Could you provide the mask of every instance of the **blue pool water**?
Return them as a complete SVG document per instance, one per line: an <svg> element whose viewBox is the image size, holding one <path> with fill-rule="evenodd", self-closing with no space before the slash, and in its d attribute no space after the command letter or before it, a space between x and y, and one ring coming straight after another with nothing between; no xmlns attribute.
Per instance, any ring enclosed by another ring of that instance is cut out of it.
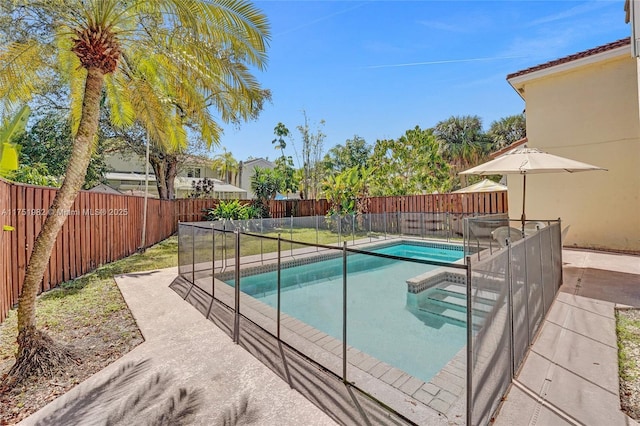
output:
<svg viewBox="0 0 640 426"><path fill-rule="evenodd" d="M360 254L348 255L347 308L347 344L427 382L466 344L466 332L464 328L429 316L418 317L406 309L407 289L406 280L436 268L435 266L386 259ZM281 272L281 303L282 311L338 339L342 340L342 257L284 269ZM452 262L463 257L462 251L427 247L408 244L401 244L374 250L379 253L413 258ZM273 271L241 278L241 290L273 307L277 306L276 284L277 272Z"/></svg>

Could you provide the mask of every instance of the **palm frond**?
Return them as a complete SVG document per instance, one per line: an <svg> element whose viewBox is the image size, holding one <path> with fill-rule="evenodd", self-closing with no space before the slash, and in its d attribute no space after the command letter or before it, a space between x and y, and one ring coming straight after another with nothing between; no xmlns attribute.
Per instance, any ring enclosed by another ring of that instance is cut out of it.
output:
<svg viewBox="0 0 640 426"><path fill-rule="evenodd" d="M42 74L47 67L47 63L42 49L42 45L35 40L27 40L23 42L13 42L0 48L0 99L4 110L11 110L28 101L37 92L39 87L44 81Z"/></svg>

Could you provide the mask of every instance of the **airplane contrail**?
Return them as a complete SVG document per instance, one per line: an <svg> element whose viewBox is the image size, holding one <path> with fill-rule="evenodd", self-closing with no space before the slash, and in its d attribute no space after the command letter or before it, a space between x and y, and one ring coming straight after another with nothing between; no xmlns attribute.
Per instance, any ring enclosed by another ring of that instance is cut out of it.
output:
<svg viewBox="0 0 640 426"><path fill-rule="evenodd" d="M395 68L396 67L406 67L428 65L446 64L453 63L475 62L486 61L501 60L523 58L527 56L506 56L502 57L494 57L476 58L458 59L448 60L430 61L409 63L378 65L366 66L365 69Z"/></svg>

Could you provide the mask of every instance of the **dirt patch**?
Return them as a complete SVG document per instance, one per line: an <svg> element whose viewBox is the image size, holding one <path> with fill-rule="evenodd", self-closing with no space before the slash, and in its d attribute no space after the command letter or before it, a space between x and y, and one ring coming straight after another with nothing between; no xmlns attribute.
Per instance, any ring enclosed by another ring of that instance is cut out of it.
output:
<svg viewBox="0 0 640 426"><path fill-rule="evenodd" d="M0 361L0 376L2 380L0 387L0 425L8 425L17 423L35 412L56 398L127 353L144 340L114 281L112 279L88 284L96 288L82 290L96 290L104 296L98 306L86 306L88 316L77 316L72 308L69 314L58 311L54 321L40 326L57 342L63 344L72 351L78 364L64 371L59 371L53 378L32 377L20 385L12 388L7 387L4 379L14 360L12 356L5 355ZM15 312L1 325L5 336L15 329ZM75 296L58 296L62 298ZM38 301L44 303L48 301Z"/></svg>
<svg viewBox="0 0 640 426"><path fill-rule="evenodd" d="M617 332L618 338L619 360L620 391L621 407L624 412L635 420L640 420L640 310L636 309L619 309L617 312Z"/></svg>

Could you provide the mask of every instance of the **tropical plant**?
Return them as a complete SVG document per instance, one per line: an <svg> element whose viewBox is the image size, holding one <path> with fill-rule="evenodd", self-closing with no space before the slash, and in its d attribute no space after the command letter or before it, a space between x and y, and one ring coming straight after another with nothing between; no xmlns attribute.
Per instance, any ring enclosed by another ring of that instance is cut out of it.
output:
<svg viewBox="0 0 640 426"><path fill-rule="evenodd" d="M286 142L283 137L287 137L291 134L289 130L283 123L279 122L274 129L274 133L276 137L271 143L275 145L275 149L279 149L281 152L281 156L285 157L284 150L286 147Z"/></svg>
<svg viewBox="0 0 640 426"><path fill-rule="evenodd" d="M439 146L434 137L431 130L424 130L417 126L415 128L407 131L400 138L392 140L378 140L375 145L369 161L370 166L375 168L371 178L371 194L377 196L406 195L437 192L447 192L451 187L451 181L449 175L449 166L440 153Z"/></svg>
<svg viewBox="0 0 640 426"><path fill-rule="evenodd" d="M371 152L371 147L367 145L365 140L356 134L352 139L348 139L344 145L337 145L328 151L323 160L325 169L331 173L338 173L353 167L361 167L366 165Z"/></svg>
<svg viewBox="0 0 640 426"><path fill-rule="evenodd" d="M238 161L234 158L232 153L223 148L223 152L215 156L212 165L213 169L218 171L222 179L224 179L226 183L232 183L234 175L239 171L239 166Z"/></svg>
<svg viewBox="0 0 640 426"><path fill-rule="evenodd" d="M278 189L281 193L288 194L298 191L299 183L295 169L294 168L292 156L287 156L285 157L280 157L275 160L276 167L274 170L279 176L280 185Z"/></svg>
<svg viewBox="0 0 640 426"><path fill-rule="evenodd" d="M329 176L323 183L323 191L325 197L328 201L330 207L328 213L329 216L336 214L341 215L357 213L366 213L368 210L369 190L370 180L374 169L363 167L352 167L334 175Z"/></svg>
<svg viewBox="0 0 640 426"><path fill-rule="evenodd" d="M482 120L477 116L453 116L448 119L437 123L432 132L441 146L444 157L458 167L465 167L478 161L488 140L482 129Z"/></svg>
<svg viewBox="0 0 640 426"><path fill-rule="evenodd" d="M30 113L30 108L26 104L11 119L6 121L0 130L0 176L7 177L7 175L18 168L18 156L16 146L12 142L23 133Z"/></svg>
<svg viewBox="0 0 640 426"><path fill-rule="evenodd" d="M304 199L315 198L320 190L323 174L322 162L323 146L324 140L326 136L322 130L325 123L322 119L315 133L311 129L307 115L303 110L304 124L297 127L302 137L302 149L303 169L302 190Z"/></svg>
<svg viewBox="0 0 640 426"><path fill-rule="evenodd" d="M38 119L28 130L15 140L20 146L20 164L24 166L32 166L31 170L38 170L46 175L61 179L64 174L73 146L73 137L69 119L58 112L49 111ZM90 189L104 181L108 167L105 162L103 153L105 144L104 138L99 135L95 140L95 145L92 150L91 157L84 180L83 189ZM18 176L27 176L23 174L13 174L15 181ZM18 181L26 183L23 179Z"/></svg>
<svg viewBox="0 0 640 426"><path fill-rule="evenodd" d="M32 164L22 164L14 171L9 173L7 177L11 180L17 182L25 183L33 185L56 187L60 186L58 179L49 172L46 164L42 163L34 163Z"/></svg>
<svg viewBox="0 0 640 426"><path fill-rule="evenodd" d="M260 211L250 204L243 204L238 200L233 200L229 201L222 201L214 208L210 209L206 209L205 219L210 221L217 220L246 220L261 217Z"/></svg>
<svg viewBox="0 0 640 426"><path fill-rule="evenodd" d="M265 201L274 199L282 185L282 178L276 170L272 169L255 167L254 174L251 178L251 188L258 200Z"/></svg>
<svg viewBox="0 0 640 426"><path fill-rule="evenodd" d="M74 142L62 185L51 205L52 214L47 217L36 240L27 266L18 308L18 354L10 375L17 379L34 374L46 374L70 360L70 354L36 327L35 299L57 235L67 217L55 213L69 210L83 183L98 129L101 101L108 105L112 122L124 128L138 120L148 132L152 140L171 146L184 146L186 135L185 126L190 122L206 142L218 142L220 129L207 106L212 106L224 121L249 118L261 98L258 85L246 64L262 68L266 59L266 42L269 32L266 17L245 0L129 0L56 0L41 2L14 0L8 9L4 6L2 19L8 18L34 29L30 32L21 32L19 37L4 36L5 43L0 47L0 104L5 111L14 110L42 88L43 81L48 74L59 73L67 79L70 90L72 127Z"/></svg>
<svg viewBox="0 0 640 426"><path fill-rule="evenodd" d="M503 148L514 142L526 137L526 122L524 114L518 114L501 118L491 123L489 130L487 133L493 143L493 149L496 150Z"/></svg>

